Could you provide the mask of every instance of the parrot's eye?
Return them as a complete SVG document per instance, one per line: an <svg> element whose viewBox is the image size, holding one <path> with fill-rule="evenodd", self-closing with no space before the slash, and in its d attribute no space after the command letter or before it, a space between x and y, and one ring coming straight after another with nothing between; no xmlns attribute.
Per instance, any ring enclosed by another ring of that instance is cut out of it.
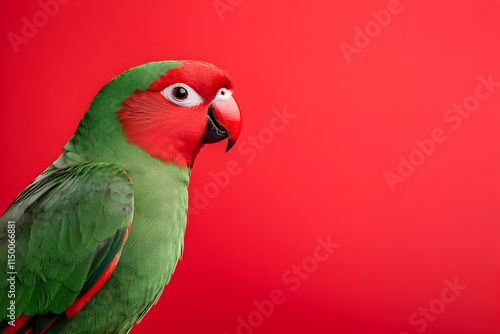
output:
<svg viewBox="0 0 500 334"><path fill-rule="evenodd" d="M188 94L186 89L182 87L175 87L173 91L173 97L179 100L183 100L187 98Z"/></svg>
<svg viewBox="0 0 500 334"><path fill-rule="evenodd" d="M177 83L172 85L171 85L164 89L161 93L163 95L171 102L180 106L192 107L199 104L203 102L203 98L198 94L192 88L187 85L183 83Z"/></svg>

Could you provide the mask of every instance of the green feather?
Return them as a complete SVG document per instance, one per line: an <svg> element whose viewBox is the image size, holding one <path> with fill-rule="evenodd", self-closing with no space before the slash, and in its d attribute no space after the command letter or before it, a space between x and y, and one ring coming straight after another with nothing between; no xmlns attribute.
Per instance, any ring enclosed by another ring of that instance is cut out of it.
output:
<svg viewBox="0 0 500 334"><path fill-rule="evenodd" d="M81 230L91 229L93 235L97 230L104 240L111 237L120 231L120 235L124 235L132 216L132 184L124 171L110 164L104 163L86 163L63 168L49 169L19 196L24 199L10 208L0 221L0 230L4 230L8 220L16 221L17 239L23 241L17 244L16 264L17 270L16 297L16 311L29 315L42 314L55 310L66 309L80 293L91 269L98 264L94 261L97 253L101 261L104 255L98 252L99 240L92 239L93 248L89 249L84 245ZM84 220L77 212L80 203L84 203L102 214L94 215L89 211ZM115 194L110 200L116 202L107 209L101 204L107 192ZM1 305L10 301L6 294L1 294ZM1 264L5 266L6 253L2 247ZM0 318L5 319L6 307L0 310ZM119 204L118 199L129 198L129 202ZM38 201L30 203L31 196L36 197ZM119 249L113 249L111 256L115 256ZM111 189L109 179L116 184ZM8 240L3 234L2 243ZM105 216L110 218L111 224L106 220ZM117 194L121 191L127 194ZM59 302L53 302L57 298Z"/></svg>

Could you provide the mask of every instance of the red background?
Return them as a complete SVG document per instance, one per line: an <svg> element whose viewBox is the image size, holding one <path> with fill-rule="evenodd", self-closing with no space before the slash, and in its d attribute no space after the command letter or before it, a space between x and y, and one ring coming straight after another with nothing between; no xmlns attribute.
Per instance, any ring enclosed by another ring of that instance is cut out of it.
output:
<svg viewBox="0 0 500 334"><path fill-rule="evenodd" d="M31 22L42 9L36 1L0 1L0 6L0 139L0 211L4 211L17 194L60 154L91 100L102 86L128 68L151 61L173 59L197 59L211 62L228 71L235 84L235 95L244 115L243 131L235 148L224 155L224 143L208 146L199 156L190 181L191 200L212 181L211 172L218 173L233 159L242 168L225 187L212 188L207 206L194 214L192 202L184 256L159 302L131 333L144 333L238 333L238 316L246 319L257 310L253 302L267 300L274 289L282 290L286 300L250 331L257 333L418 333L424 325L411 326L408 318L421 307L438 307L439 314L426 324L425 334L500 333L500 212L499 208L500 86L454 131L443 119L446 110L475 92L480 74L500 82L500 1L401 1L400 10L386 27L372 31L372 40L347 62L339 43L354 44L356 26L362 29L374 18L370 12L385 9L390 1L307 1L221 0L232 8L219 16L212 1L70 1L15 53L7 34L22 35L23 17ZM414 141L430 138L434 128L442 128L448 138L392 192L383 174L387 171L397 174L399 154L406 158L418 148ZM281 275L313 255L318 244L317 237L329 237L341 246L292 291ZM297 116L270 140L269 129L274 107ZM442 290L455 279L467 287L456 300L439 309ZM259 150L253 155L240 150L251 148L255 136Z"/></svg>

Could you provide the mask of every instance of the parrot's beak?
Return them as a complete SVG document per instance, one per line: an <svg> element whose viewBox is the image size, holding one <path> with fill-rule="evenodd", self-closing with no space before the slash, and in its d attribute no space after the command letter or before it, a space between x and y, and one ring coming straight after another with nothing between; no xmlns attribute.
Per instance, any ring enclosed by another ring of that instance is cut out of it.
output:
<svg viewBox="0 0 500 334"><path fill-rule="evenodd" d="M206 131L202 139L202 143L213 143L218 142L228 137L228 144L226 150L226 152L230 150L238 138L241 131L241 114L237 103L232 96L226 100L219 100L212 103L208 110L208 119Z"/></svg>

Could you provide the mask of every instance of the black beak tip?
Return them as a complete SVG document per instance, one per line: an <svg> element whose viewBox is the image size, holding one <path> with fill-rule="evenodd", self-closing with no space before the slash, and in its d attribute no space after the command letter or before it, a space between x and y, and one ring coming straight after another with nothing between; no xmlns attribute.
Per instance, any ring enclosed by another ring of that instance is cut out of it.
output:
<svg viewBox="0 0 500 334"><path fill-rule="evenodd" d="M225 152L227 152L234 146L235 142L235 141L230 138L228 138L228 142Z"/></svg>

